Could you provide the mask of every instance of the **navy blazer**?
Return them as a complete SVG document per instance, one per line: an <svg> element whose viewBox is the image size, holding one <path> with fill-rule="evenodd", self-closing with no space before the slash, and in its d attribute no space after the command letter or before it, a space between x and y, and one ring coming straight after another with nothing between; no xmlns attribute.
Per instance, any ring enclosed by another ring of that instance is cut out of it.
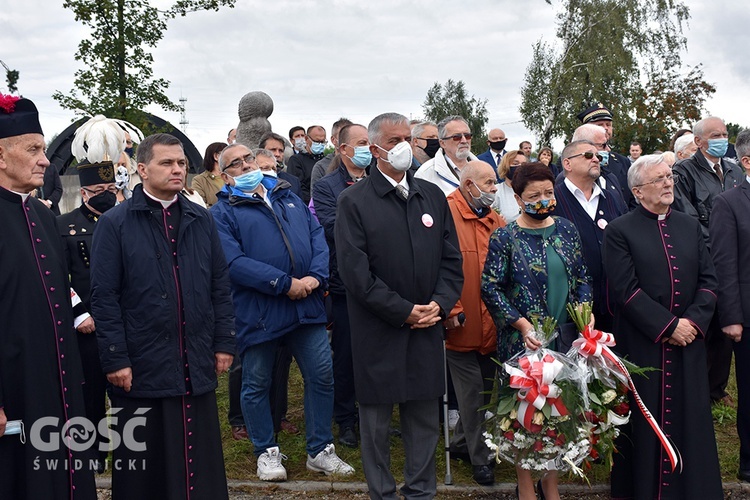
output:
<svg viewBox="0 0 750 500"><path fill-rule="evenodd" d="M720 326L726 326L734 324L741 324L745 327L750 327L750 275L741 271L741 264L750 261L750 220L747 216L750 211L750 182L744 181L737 187L724 192L714 198L711 216L709 223L709 231L711 246L711 254L719 281L718 294L718 311Z"/></svg>

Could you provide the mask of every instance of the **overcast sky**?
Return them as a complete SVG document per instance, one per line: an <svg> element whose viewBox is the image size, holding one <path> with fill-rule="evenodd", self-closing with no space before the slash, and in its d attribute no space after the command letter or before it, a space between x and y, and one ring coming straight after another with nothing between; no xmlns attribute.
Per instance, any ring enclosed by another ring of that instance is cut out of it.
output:
<svg viewBox="0 0 750 500"><path fill-rule="evenodd" d="M488 99L489 128L504 128L511 147L528 138L537 146L532 134L523 126L518 110L524 73L531 56L533 43L541 37L553 42L558 0L551 7L543 0L474 0L463 2L440 0L379 0L375 2L344 0L237 0L237 7L216 12L201 12L171 21L164 38L153 52L155 75L172 81L168 94L176 103L181 96L187 97L187 134L202 154L208 143L225 140L227 131L238 123L237 104L245 93L261 89L274 99L274 112L270 118L274 131L286 136L290 126L320 124L329 128L340 115L365 125L380 112L394 111L416 119L423 115L422 105L428 89L437 81L463 80L470 94ZM60 132L73 120L73 114L59 107L51 97L54 90L70 91L77 64L74 57L79 41L89 33L62 4L62 0L0 0L0 58L11 68L20 71L19 91L37 104L47 139ZM706 80L716 85L716 95L706 103L708 111L732 122L750 126L750 63L737 52L750 43L747 27L750 18L746 5L735 0L687 1L693 15L685 31L689 49L682 59L686 65L703 64ZM153 107L148 110L178 125L181 116ZM152 3L165 7L169 3L160 0ZM0 82L0 91L5 91L4 78Z"/></svg>

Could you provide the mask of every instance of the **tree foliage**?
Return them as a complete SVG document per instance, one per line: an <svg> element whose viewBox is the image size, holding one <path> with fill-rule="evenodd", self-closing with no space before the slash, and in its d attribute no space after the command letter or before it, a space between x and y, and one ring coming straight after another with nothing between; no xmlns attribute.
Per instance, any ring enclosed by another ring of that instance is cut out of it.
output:
<svg viewBox="0 0 750 500"><path fill-rule="evenodd" d="M615 146L624 149L631 140L636 139L643 143L663 143L665 128L667 141L675 125L699 115L707 96L716 90L704 81L701 67L694 67L684 75L680 71L680 54L687 46L681 29L690 16L687 6L681 0L565 0L557 21L557 43L546 43L540 40L534 45L532 62L526 70L520 110L525 125L537 134L540 143L547 146L554 137L569 138L580 123L575 115L591 104L602 102L611 109L615 117ZM690 96L683 108L672 100ZM658 109L646 107L646 102Z"/></svg>
<svg viewBox="0 0 750 500"><path fill-rule="evenodd" d="M726 123L729 139L730 142L734 143L738 134L743 130L747 129L747 127L742 126L738 124L728 122Z"/></svg>
<svg viewBox="0 0 750 500"><path fill-rule="evenodd" d="M450 79L443 85L436 82L428 91L423 107L425 118L436 123L448 116L457 115L464 117L468 123L471 131L474 135L472 139L472 151L478 151L486 148L486 133L484 129L488 121L487 99L479 99L474 96L469 97L463 81L454 81Z"/></svg>
<svg viewBox="0 0 750 500"><path fill-rule="evenodd" d="M6 81L8 92L9 94L13 94L18 92L18 88L17 86L20 75L19 70L14 70L9 67L0 59L0 65L2 65L6 72Z"/></svg>
<svg viewBox="0 0 750 500"><path fill-rule="evenodd" d="M154 77L152 66L154 61L149 49L157 46L167 29L167 21L177 16L184 16L191 12L202 10L217 10L223 6L233 7L236 0L177 0L168 10L158 10L146 0L65 0L64 7L73 11L76 20L91 28L91 35L80 42L75 57L84 67L75 72L74 87L67 95L57 90L53 95L63 108L72 110L78 115L104 114L109 117L128 120L137 125L144 123L143 112L147 106L153 103L168 111L179 111L180 107L169 99L166 93L169 86L169 80Z"/></svg>

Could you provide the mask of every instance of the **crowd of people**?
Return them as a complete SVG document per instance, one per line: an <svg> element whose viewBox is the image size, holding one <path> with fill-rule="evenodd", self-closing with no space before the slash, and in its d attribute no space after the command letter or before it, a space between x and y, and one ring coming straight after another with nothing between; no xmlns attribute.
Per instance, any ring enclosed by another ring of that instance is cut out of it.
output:
<svg viewBox="0 0 750 500"><path fill-rule="evenodd" d="M723 498L711 403L735 404L726 391L733 350L737 357L739 478L750 482L750 396L745 358L749 361L750 289L740 265L750 246L750 229L741 214L750 206L750 131L741 132L730 150L723 120L711 116L674 135L672 151L647 153L633 140L626 156L611 150L614 116L599 102L577 115L581 122L557 159L552 149L522 141L509 151L504 130L489 130L486 152L471 152L472 130L463 116L448 116L439 122L411 121L397 113L381 113L366 125L341 118L331 128L332 153L324 154L329 140L324 126L293 127L286 137L268 131L257 144L238 144L235 132L207 147L201 171L188 185L186 156L180 140L163 132L144 137L130 124L97 116L78 131L75 147L81 206L56 218L55 190L36 106L27 99L0 95L0 200L7 230L0 244L0 284L6 292L0 324L0 498L95 499L94 476L111 460L113 498L228 498L216 395L219 374L229 372L229 421L233 438L251 440L260 481L287 480L278 433L301 431L286 419L290 362L295 359L304 381L304 427L308 469L333 476L350 476L355 469L337 455L336 444L359 449L370 498L431 498L437 493L435 456L440 426L439 399L450 391L455 419L449 455L470 462L476 483L494 484L496 463L482 435L493 414L486 412L498 362L541 347L533 322L552 317L561 328L551 348L565 353L575 338L566 304L592 302L591 326L614 334L618 352L640 366L659 369L659 375L634 380L643 401L681 455L681 469L672 471L646 418L635 410L619 441L611 476L612 498ZM559 498L557 473L548 470L535 485L532 472L517 465L518 498ZM398 489L391 467L389 437L398 432L405 451L404 484ZM394 405L399 407L399 430L391 426Z"/></svg>

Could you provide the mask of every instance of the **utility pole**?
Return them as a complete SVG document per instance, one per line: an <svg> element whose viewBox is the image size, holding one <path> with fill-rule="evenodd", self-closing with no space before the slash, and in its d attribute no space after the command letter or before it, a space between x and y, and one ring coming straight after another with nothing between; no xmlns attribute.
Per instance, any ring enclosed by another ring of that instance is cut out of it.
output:
<svg viewBox="0 0 750 500"><path fill-rule="evenodd" d="M181 111L181 118L180 123L183 133L186 133L187 126L189 122L186 115L186 106L187 98L182 96L179 99Z"/></svg>

